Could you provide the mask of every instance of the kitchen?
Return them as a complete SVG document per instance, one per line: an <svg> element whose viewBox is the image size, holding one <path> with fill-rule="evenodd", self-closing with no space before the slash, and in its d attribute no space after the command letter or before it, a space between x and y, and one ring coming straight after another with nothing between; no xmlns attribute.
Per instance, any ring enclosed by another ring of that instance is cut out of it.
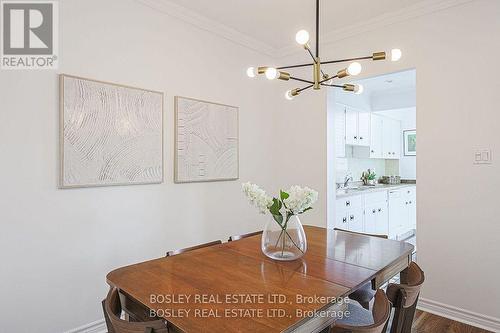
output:
<svg viewBox="0 0 500 333"><path fill-rule="evenodd" d="M415 244L417 224L416 205L416 70L409 70L360 80L355 83L362 87L357 94L348 94L337 90L328 100L328 109L332 111L334 125L333 130L335 158L329 167L334 168L335 180L335 203L331 202L334 218L329 221L330 227L371 234L386 235L391 239L403 240Z"/></svg>

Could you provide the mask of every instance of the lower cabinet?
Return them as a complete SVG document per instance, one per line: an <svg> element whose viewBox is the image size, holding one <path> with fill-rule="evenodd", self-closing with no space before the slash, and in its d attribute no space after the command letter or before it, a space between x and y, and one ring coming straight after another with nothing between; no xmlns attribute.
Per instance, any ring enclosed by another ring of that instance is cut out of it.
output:
<svg viewBox="0 0 500 333"><path fill-rule="evenodd" d="M336 214L335 227L352 231L383 235L387 235L392 239L397 239L401 236L416 228L416 186L409 186L392 190L375 192L350 196L337 199L336 206Z"/></svg>
<svg viewBox="0 0 500 333"><path fill-rule="evenodd" d="M390 190L388 193L389 211L389 237L396 239L414 229L416 229L416 186L412 186L394 190Z"/></svg>
<svg viewBox="0 0 500 333"><path fill-rule="evenodd" d="M389 235L388 229L388 215L387 204L385 201L383 204L367 205L365 208L365 228L364 232L372 234L385 235Z"/></svg>

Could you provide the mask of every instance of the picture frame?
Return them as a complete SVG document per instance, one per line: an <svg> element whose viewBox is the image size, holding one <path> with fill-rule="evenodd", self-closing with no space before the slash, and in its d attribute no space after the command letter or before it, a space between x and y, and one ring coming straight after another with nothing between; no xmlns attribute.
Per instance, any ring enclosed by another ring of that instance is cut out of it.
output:
<svg viewBox="0 0 500 333"><path fill-rule="evenodd" d="M59 74L59 100L60 104L59 135L60 167L59 188L63 189L92 187L159 184L164 183L164 93L131 86L65 74Z"/></svg>
<svg viewBox="0 0 500 333"><path fill-rule="evenodd" d="M174 183L217 182L215 181L233 181L239 179L239 107L181 96L175 96L174 101L175 116Z"/></svg>
<svg viewBox="0 0 500 333"><path fill-rule="evenodd" d="M404 156L416 156L416 130L414 129L412 130L407 130L403 131L404 151Z"/></svg>

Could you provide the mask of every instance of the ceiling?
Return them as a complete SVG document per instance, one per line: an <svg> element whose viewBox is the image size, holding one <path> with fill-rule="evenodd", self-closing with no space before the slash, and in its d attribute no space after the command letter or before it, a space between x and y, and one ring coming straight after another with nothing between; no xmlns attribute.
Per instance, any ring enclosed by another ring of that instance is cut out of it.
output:
<svg viewBox="0 0 500 333"><path fill-rule="evenodd" d="M161 0L174 3L197 14L224 25L261 42L278 51L295 44L294 37L297 30L304 29L308 30L313 38L315 19L315 0L178 0ZM352 26L387 14L391 12L399 12L430 2L426 0L352 0L348 1L332 0L321 0L321 36L327 35L347 26Z"/></svg>
<svg viewBox="0 0 500 333"><path fill-rule="evenodd" d="M362 84L364 89L364 93L370 94L370 95L383 93L386 94L394 94L402 92L412 91L416 91L416 71L412 69L373 77L361 80L356 81L357 84Z"/></svg>

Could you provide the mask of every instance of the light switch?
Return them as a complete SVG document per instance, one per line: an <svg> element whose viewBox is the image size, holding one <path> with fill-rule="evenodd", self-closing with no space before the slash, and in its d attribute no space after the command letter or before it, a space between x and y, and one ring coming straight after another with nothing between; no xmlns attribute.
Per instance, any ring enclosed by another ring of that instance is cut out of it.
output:
<svg viewBox="0 0 500 333"><path fill-rule="evenodd" d="M492 153L490 149L479 149L481 150L476 150L474 153L474 164L492 164Z"/></svg>

